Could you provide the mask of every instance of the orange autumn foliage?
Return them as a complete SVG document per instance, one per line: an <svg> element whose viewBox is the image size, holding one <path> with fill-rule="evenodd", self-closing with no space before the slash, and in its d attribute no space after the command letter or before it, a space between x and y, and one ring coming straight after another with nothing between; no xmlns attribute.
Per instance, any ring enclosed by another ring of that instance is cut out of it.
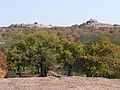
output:
<svg viewBox="0 0 120 90"><path fill-rule="evenodd" d="M6 57L3 53L0 53L0 78L2 78L6 76L7 72Z"/></svg>

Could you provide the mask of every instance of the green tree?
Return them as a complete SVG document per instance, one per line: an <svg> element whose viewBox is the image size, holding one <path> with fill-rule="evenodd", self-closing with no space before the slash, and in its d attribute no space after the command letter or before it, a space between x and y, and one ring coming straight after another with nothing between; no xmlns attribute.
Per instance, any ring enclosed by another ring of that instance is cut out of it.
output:
<svg viewBox="0 0 120 90"><path fill-rule="evenodd" d="M93 42L87 45L86 52L86 58L81 59L80 63L81 69L82 67L82 72L86 74L88 76L98 76L110 78L115 78L113 77L119 78L120 74L119 72L120 68L119 66L120 64L119 50L118 46L116 50L116 46L111 44L108 38L104 37L98 42Z"/></svg>
<svg viewBox="0 0 120 90"><path fill-rule="evenodd" d="M73 68L72 70L73 66L73 65L75 61L75 59L79 58L81 58L79 57L84 55L84 49L83 45L79 42L73 42L66 40L68 39L63 39L59 42L61 43L59 49L60 56L61 62L62 62L65 69L67 69L68 73L67 75L70 76L72 73Z"/></svg>
<svg viewBox="0 0 120 90"><path fill-rule="evenodd" d="M8 56L7 58L9 69L9 70L19 74L21 77L21 72L23 72L27 71L28 68L30 72L33 73L33 74L37 72L41 76L47 76L48 69L50 69L56 60L56 46L58 41L58 37L53 33L49 34L48 32L39 32L41 33L37 33L33 35L31 35L22 40L15 43L9 48L6 51L6 55ZM40 71L41 69L41 73Z"/></svg>

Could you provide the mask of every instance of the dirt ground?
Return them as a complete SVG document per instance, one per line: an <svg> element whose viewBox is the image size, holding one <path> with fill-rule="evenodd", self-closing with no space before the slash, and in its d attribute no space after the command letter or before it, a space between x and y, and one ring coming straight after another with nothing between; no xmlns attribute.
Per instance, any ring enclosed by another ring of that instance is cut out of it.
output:
<svg viewBox="0 0 120 90"><path fill-rule="evenodd" d="M23 78L12 78L4 79L0 79L0 90L120 90L120 79L112 79L98 78L82 77L75 77L77 76L69 77L61 77L59 78L50 76L48 77L39 77Z"/></svg>

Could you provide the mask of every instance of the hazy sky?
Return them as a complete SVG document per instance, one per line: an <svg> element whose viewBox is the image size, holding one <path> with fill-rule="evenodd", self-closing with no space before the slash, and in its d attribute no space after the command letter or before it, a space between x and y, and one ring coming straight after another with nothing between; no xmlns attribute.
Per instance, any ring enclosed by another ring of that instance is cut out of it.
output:
<svg viewBox="0 0 120 90"><path fill-rule="evenodd" d="M43 24L62 25L80 24L81 23L89 19L94 18L92 19L97 19L102 22L116 23L120 23L120 0L0 0L0 26L9 25L13 23L32 23L36 21Z"/></svg>

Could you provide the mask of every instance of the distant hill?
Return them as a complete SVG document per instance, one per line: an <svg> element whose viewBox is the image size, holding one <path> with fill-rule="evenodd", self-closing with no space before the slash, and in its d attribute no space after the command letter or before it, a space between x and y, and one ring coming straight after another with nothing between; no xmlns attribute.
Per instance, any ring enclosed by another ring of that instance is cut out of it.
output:
<svg viewBox="0 0 120 90"><path fill-rule="evenodd" d="M36 23L30 24L13 24L7 27L1 27L0 30L0 49L8 47L13 42L21 39L25 37L30 34L34 34L36 32L40 32L44 30L45 31L49 32L53 31L51 32L56 32L59 37L71 38L71 40L79 40L83 43L86 44L92 41L96 41L100 39L101 37L105 36L109 37L109 38L111 42L112 43L118 45L120 45L120 26L118 25L107 24L101 23L96 20L91 19L85 23L78 25L74 25L67 27L57 27L50 25L44 25Z"/></svg>

